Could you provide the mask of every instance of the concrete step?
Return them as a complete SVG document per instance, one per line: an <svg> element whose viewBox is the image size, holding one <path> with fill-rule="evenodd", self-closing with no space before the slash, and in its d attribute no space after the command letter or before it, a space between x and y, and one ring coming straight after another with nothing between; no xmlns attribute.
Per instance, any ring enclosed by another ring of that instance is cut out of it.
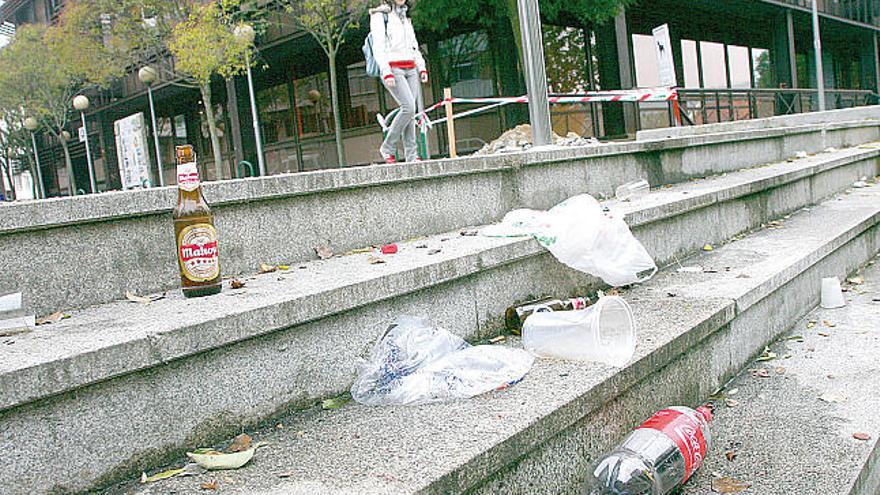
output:
<svg viewBox="0 0 880 495"><path fill-rule="evenodd" d="M682 266L703 266L702 273L680 272L678 264L665 269L653 279L622 294L633 305L639 339L634 359L621 370L596 364L540 359L524 380L510 389L459 402L416 407L382 408L349 403L335 412L314 408L278 419L279 425L254 432L254 439L269 443L248 466L236 471L173 479L150 485L128 483L110 488L105 493L200 493L199 484L217 479L224 494L319 494L506 493L543 494L578 493L590 463L654 411L669 404L699 404L816 304L820 277L832 275L846 276L876 254L880 243L880 185L835 198L750 235L680 261ZM186 461L179 459L169 466L180 467Z"/></svg>
<svg viewBox="0 0 880 495"><path fill-rule="evenodd" d="M7 468L0 472L0 486L20 487L19 493L81 490L122 478L173 458L191 445L212 443L244 428L346 390L355 376L355 361L366 353L390 319L400 314L425 314L464 338L497 333L504 309L513 302L544 294L578 294L599 286L596 280L564 268L532 240L468 238L456 232L401 244L401 252L379 265L370 264L366 253L295 265L288 271L249 277L246 288L206 299L184 300L177 292L147 306L123 301L70 312L73 318L3 342L4 359L0 364L0 428L8 445L16 445ZM877 150L856 148L734 173L662 189L635 203L620 205L634 231L661 265L675 261L708 243L719 243L844 189L860 177L877 175ZM865 207L848 203L848 221L828 224L834 242L847 243L873 226L874 206ZM729 294L717 300L693 296L694 304L710 313L682 317L711 319L730 310ZM673 319L678 300L667 302L662 292L657 310ZM627 383L647 368L618 374L606 384ZM833 251L839 246L822 235L810 239ZM92 449L93 438L107 439L101 450ZM67 459L62 466L52 461L60 456Z"/></svg>
<svg viewBox="0 0 880 495"><path fill-rule="evenodd" d="M750 484L744 495L820 494L825 495L874 495L880 492L880 451L877 440L880 430L880 390L877 386L880 348L880 262L876 257L861 275L864 284L848 284L847 307L833 310L816 309L798 321L796 325L770 348L777 358L769 361L751 362L718 394L715 418L711 426L714 443L703 469L685 487L683 495L710 494L712 481L717 477L732 477ZM770 377L754 377L751 370L768 369ZM855 439L854 433L869 433L868 441Z"/></svg>
<svg viewBox="0 0 880 495"><path fill-rule="evenodd" d="M514 208L546 209L573 195L586 192L598 197L611 197L616 186L645 177L654 187L784 160L802 151L814 154L832 146L840 149L880 139L880 119L849 121L850 116L831 112L823 123L764 129L732 129L724 133L495 156L432 161L416 164L351 168L207 183L204 192L213 209L220 238L221 268L226 276L253 273L261 262L289 264L316 259L314 247L329 244L337 252L419 236L439 234L465 226L492 223ZM137 294L176 289L180 283L170 211L176 202L176 188L169 187L0 205L0 251L5 269L0 272L0 294L23 291L25 308L32 314L43 315L70 308L81 308L121 299L128 290ZM35 264L40 265L39 276L33 276Z"/></svg>

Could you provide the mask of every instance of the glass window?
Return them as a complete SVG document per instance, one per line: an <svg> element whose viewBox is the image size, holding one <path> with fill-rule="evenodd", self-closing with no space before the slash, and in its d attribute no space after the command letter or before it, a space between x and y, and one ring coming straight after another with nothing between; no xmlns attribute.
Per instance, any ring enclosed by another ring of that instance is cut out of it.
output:
<svg viewBox="0 0 880 495"><path fill-rule="evenodd" d="M489 48L488 37L483 31L476 31L456 36L438 43L438 54L436 59L439 63L439 79L443 87L451 87L454 95L458 97L485 97L494 95L493 82L494 78L492 57Z"/></svg>
<svg viewBox="0 0 880 495"><path fill-rule="evenodd" d="M283 83L257 92L257 104L259 111L262 137L265 143L269 144L294 138L294 117L287 84Z"/></svg>
<svg viewBox="0 0 880 495"><path fill-rule="evenodd" d="M368 76L366 72L366 63L362 61L347 67L347 72L351 104L344 117L343 124L346 129L366 126L375 123L375 115L380 112L379 83L378 79Z"/></svg>
<svg viewBox="0 0 880 495"><path fill-rule="evenodd" d="M294 81L296 108L300 126L299 130L300 136L311 136L332 133L334 128L330 93L329 78L326 72L316 74L298 79Z"/></svg>
<svg viewBox="0 0 880 495"><path fill-rule="evenodd" d="M761 48L753 48L752 52L755 86L758 88L771 88L775 87L769 50Z"/></svg>
<svg viewBox="0 0 880 495"><path fill-rule="evenodd" d="M550 94L581 93L586 92L589 85L588 78L589 74L586 56L584 31L580 29L550 25L544 25L544 40L547 76Z"/></svg>
<svg viewBox="0 0 880 495"><path fill-rule="evenodd" d="M727 88L726 60L726 56L723 44L711 42L700 42L701 56L701 62L703 70L705 88Z"/></svg>

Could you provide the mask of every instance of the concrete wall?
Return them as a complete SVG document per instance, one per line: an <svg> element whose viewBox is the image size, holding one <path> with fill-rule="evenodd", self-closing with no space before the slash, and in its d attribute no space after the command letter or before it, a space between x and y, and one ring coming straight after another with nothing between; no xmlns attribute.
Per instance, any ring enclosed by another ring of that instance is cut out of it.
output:
<svg viewBox="0 0 880 495"><path fill-rule="evenodd" d="M220 237L221 264L224 275L255 273L260 263L291 263L314 258L313 247L328 244L337 252L498 221L510 209L525 207L546 209L573 195L586 192L600 197L612 195L616 186L637 178L647 178L655 186L787 159L799 151L816 152L831 146L840 148L880 139L878 120L845 123L745 131L593 147L435 161L409 165L364 167L218 182L205 186L205 196L213 206ZM0 275L0 293L23 291L27 308L38 314L98 304L122 298L125 292L148 293L177 288L178 280L171 216L176 194L174 187L28 202L0 206L0 254L5 268Z"/></svg>

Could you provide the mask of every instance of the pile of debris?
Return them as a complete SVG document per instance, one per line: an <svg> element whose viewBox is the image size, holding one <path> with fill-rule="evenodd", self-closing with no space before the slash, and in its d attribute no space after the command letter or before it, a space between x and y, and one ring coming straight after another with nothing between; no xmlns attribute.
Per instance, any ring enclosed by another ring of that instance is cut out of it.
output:
<svg viewBox="0 0 880 495"><path fill-rule="evenodd" d="M532 132L529 124L523 124L505 132L497 139L485 145L476 155L488 155L518 152L530 149L532 146ZM598 140L592 137L582 137L571 131L565 138L553 133L553 144L557 146L569 147L590 146L594 146L600 144Z"/></svg>

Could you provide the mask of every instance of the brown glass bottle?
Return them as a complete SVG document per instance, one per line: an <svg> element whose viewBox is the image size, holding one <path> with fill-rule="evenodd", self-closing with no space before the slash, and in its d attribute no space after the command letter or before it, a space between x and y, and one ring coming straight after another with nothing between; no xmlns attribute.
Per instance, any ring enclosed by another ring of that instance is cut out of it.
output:
<svg viewBox="0 0 880 495"><path fill-rule="evenodd" d="M210 208L203 195L199 177L195 154L191 145L176 146L177 164L178 201L173 213L178 260L183 294L187 297L199 297L220 293L222 286L220 271L217 234L213 224L213 218Z"/></svg>

